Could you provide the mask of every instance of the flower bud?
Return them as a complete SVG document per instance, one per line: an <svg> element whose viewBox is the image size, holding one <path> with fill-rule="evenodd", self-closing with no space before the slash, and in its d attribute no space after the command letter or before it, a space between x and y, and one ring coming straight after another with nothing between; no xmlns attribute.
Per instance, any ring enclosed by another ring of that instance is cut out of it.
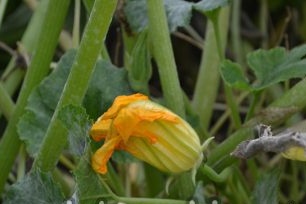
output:
<svg viewBox="0 0 306 204"><path fill-rule="evenodd" d="M115 150L125 150L139 159L144 161L163 171L173 173L180 173L191 169L197 165L202 159L202 148L197 134L190 125L177 115L160 105L149 100L148 97L141 94L135 94L128 96L118 96L111 107L98 119L92 127L90 133L91 137L96 141L104 139L104 144L95 153L92 158L92 166L95 171L104 174L107 172L106 164Z"/></svg>

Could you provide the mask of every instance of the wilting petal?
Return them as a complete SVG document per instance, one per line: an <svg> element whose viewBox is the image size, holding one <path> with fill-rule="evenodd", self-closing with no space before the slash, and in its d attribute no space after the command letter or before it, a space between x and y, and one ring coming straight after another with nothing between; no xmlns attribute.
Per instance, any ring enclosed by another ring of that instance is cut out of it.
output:
<svg viewBox="0 0 306 204"><path fill-rule="evenodd" d="M115 137L105 141L105 142L102 147L97 150L94 154L92 158L92 166L95 171L100 173L105 174L107 171L107 165L106 165L113 153L115 149L119 144L120 143L120 139L119 137Z"/></svg>
<svg viewBox="0 0 306 204"><path fill-rule="evenodd" d="M145 122L147 121L152 122L156 120L167 121L173 123L178 123L179 119L177 116L163 108L162 110L159 106L157 109L156 104L149 101L137 101L128 106L120 111L117 116L114 120L114 125L119 134L123 139L125 143L126 143L130 136L147 137L150 141L154 141L155 137L153 133L148 131L144 128L139 128L139 123Z"/></svg>
<svg viewBox="0 0 306 204"><path fill-rule="evenodd" d="M144 95L140 94L133 94L135 95L125 96L119 96L115 99L113 104L112 105L102 116L103 119L107 119L116 117L119 111L126 106L135 101L144 100L148 100L148 97Z"/></svg>
<svg viewBox="0 0 306 204"><path fill-rule="evenodd" d="M90 132L91 137L96 141L100 141L101 139L105 139L107 135L109 130L110 130L112 123L113 120L109 119L106 120L98 119L99 120L95 123L94 124L91 129Z"/></svg>
<svg viewBox="0 0 306 204"><path fill-rule="evenodd" d="M127 142L133 131L137 125L140 121L140 119L133 114L133 111L130 111L126 109L122 109L114 120L114 126L116 129L116 130L121 137L125 144Z"/></svg>
<svg viewBox="0 0 306 204"><path fill-rule="evenodd" d="M179 117L167 109L157 104L150 101L138 101L136 102L135 102L126 107L129 111L133 111L134 115L141 119L141 120L148 121L152 122L156 120L161 120L177 123Z"/></svg>

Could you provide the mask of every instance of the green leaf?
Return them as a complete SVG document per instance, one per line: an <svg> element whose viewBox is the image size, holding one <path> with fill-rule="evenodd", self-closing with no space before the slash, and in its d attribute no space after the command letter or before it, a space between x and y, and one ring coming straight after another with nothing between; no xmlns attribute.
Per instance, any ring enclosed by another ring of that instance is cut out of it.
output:
<svg viewBox="0 0 306 204"><path fill-rule="evenodd" d="M94 74L93 75L83 103L85 107L87 112L90 116L90 117L95 119L102 115L111 105L115 97L119 95L127 95L132 93L128 80L127 72L125 69L121 69L116 67L107 61L101 60L97 62Z"/></svg>
<svg viewBox="0 0 306 204"><path fill-rule="evenodd" d="M228 5L228 0L202 0L195 4L194 5L193 7L197 10L204 13L215 10L224 6Z"/></svg>
<svg viewBox="0 0 306 204"><path fill-rule="evenodd" d="M188 25L190 21L192 13L192 7L193 3L188 2L181 0L166 0L164 1L166 13L167 15L169 28L170 32L174 32L177 28ZM134 32L140 32L147 28L148 23L147 8L146 0L127 0L125 4L124 11L129 25Z"/></svg>
<svg viewBox="0 0 306 204"><path fill-rule="evenodd" d="M264 174L257 182L254 191L252 195L253 197L253 204L275 204L279 203L277 198L278 192L278 186L280 175L280 171L276 169Z"/></svg>
<svg viewBox="0 0 306 204"><path fill-rule="evenodd" d="M75 56L76 52L73 50L68 52L63 56L59 62L57 67L48 77L44 79L41 83L32 93L29 98L28 104L26 108L26 112L21 118L17 126L17 130L19 134L21 140L25 142L27 151L33 158L38 152L49 123L53 114L55 108L59 99L67 78Z"/></svg>
<svg viewBox="0 0 306 204"><path fill-rule="evenodd" d="M300 59L306 55L306 45L302 45L293 49L287 53L285 49L280 47L269 50L263 50L261 49L251 53L247 56L247 60L250 67L254 72L257 79L255 86L254 84L254 89L259 90L267 87L273 84L293 78L300 78L305 76L306 72L306 59Z"/></svg>
<svg viewBox="0 0 306 204"><path fill-rule="evenodd" d="M90 151L87 151L87 152L81 159L74 173L76 179L77 187L76 186L77 192L77 197L80 203L81 204L85 203L86 204L94 204L98 203L97 200L102 200L103 197L109 197L109 195L107 191L103 185L100 181L99 175L94 172L90 164Z"/></svg>
<svg viewBox="0 0 306 204"><path fill-rule="evenodd" d="M88 134L90 128L92 123L87 114L85 109L79 106L69 105L68 105L61 109L59 113L59 117L64 126L67 128L68 132L68 139L69 149L72 154L79 157L83 155L88 144L89 139Z"/></svg>
<svg viewBox="0 0 306 204"><path fill-rule="evenodd" d="M38 152L51 119L58 102L67 79L76 53L76 51L69 51L63 56L58 64L58 67L47 77L41 83L32 93L29 98L26 113L21 118L18 124L17 129L21 140L25 141L27 152L34 158ZM116 96L126 94L130 94L131 90L128 83L126 70L117 68L108 62L101 60L97 62L86 96L84 100L84 104L90 114L91 114L92 118L96 118L106 111L113 101Z"/></svg>
<svg viewBox="0 0 306 204"><path fill-rule="evenodd" d="M180 0L165 0L165 7L168 20L168 23L170 32L172 32L176 31L178 27L183 27L189 25L192 13L192 4L188 2Z"/></svg>
<svg viewBox="0 0 306 204"><path fill-rule="evenodd" d="M302 45L293 49L289 52L286 52L285 48L278 47L268 50L259 49L247 55L247 61L250 67L253 71L255 75L256 79L253 85L249 85L247 80L243 76L240 65L239 65L228 60L224 61L221 65L221 74L225 82L231 86L240 89L245 90L258 91L277 83L293 78L303 78L306 74L306 59L302 59L306 54L306 45Z"/></svg>
<svg viewBox="0 0 306 204"><path fill-rule="evenodd" d="M58 185L54 182L50 173L45 173L38 171L40 170L35 169L26 176L19 182L11 186L8 191L4 199L4 204L14 204L18 203L27 204L32 204L36 203L45 204L51 203L56 204L60 204L64 201L64 197Z"/></svg>
<svg viewBox="0 0 306 204"><path fill-rule="evenodd" d="M224 60L221 64L220 68L222 79L230 86L239 89L246 90L250 90L251 88L246 78L244 77L241 66L239 64L232 62L229 60Z"/></svg>
<svg viewBox="0 0 306 204"><path fill-rule="evenodd" d="M148 24L147 7L146 0L126 0L125 3L123 10L129 25L132 30L137 33L142 31L146 28Z"/></svg>
<svg viewBox="0 0 306 204"><path fill-rule="evenodd" d="M221 7L228 5L228 0L202 0L195 4L194 4L193 8L198 11L202 13L208 17L212 22L214 26L217 26L219 13Z"/></svg>

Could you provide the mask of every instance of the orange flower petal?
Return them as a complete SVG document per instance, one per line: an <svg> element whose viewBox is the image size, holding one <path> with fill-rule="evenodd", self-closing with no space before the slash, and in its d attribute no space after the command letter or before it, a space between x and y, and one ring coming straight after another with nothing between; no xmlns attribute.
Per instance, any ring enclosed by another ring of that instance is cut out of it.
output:
<svg viewBox="0 0 306 204"><path fill-rule="evenodd" d="M112 123L112 120L110 119L105 120L101 119L100 119L95 123L94 123L90 131L91 138L92 137L95 141L99 141L105 138L106 138L107 135Z"/></svg>
<svg viewBox="0 0 306 204"><path fill-rule="evenodd" d="M107 171L107 163L112 155L115 149L119 144L121 139L118 137L113 137L112 139L106 140L102 147L97 150L92 157L92 166L95 171L101 173L101 174L105 174Z"/></svg>
<svg viewBox="0 0 306 204"><path fill-rule="evenodd" d="M133 114L137 116L141 121L147 121L152 122L156 120L160 120L176 123L180 122L178 116L175 115L169 111L168 111L165 109L161 109L155 104L149 101L142 101L135 103L125 109L127 109L133 112ZM153 107L156 106L158 107Z"/></svg>
<svg viewBox="0 0 306 204"><path fill-rule="evenodd" d="M122 109L114 120L114 125L118 133L125 143L126 143L137 125L140 121L141 120L137 117L135 117L134 112L129 110L125 108L126 109Z"/></svg>
<svg viewBox="0 0 306 204"><path fill-rule="evenodd" d="M103 114L102 118L105 119L114 118L122 108L128 105L133 102L143 100L148 100L148 97L142 94L138 93L136 94L135 94L127 96L118 96L114 101L111 107Z"/></svg>
<svg viewBox="0 0 306 204"><path fill-rule="evenodd" d="M179 123L179 118L175 115L163 108L163 109L149 101L140 101L132 104L126 107L120 111L114 120L114 125L119 134L122 138L125 144L127 142L130 136L143 137L147 137L153 144L156 140L156 136L151 132L141 128L141 124L139 123L146 122L152 122L158 120L167 121L173 123Z"/></svg>

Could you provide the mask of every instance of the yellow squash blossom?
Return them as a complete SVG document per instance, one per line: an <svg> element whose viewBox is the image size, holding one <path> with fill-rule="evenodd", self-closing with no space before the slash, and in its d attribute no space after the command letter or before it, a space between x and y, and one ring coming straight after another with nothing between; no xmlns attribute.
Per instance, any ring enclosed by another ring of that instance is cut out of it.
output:
<svg viewBox="0 0 306 204"><path fill-rule="evenodd" d="M202 159L202 148L198 136L191 126L178 116L167 109L149 100L147 96L140 94L136 94L128 96L118 96L111 107L95 122L91 129L90 134L94 141L99 141L104 139L104 143L94 154L92 158L92 167L96 172L104 174L107 172L107 163L115 150L124 150L130 153L136 157L150 164L163 171L173 173L178 173L189 170L196 166Z"/></svg>

